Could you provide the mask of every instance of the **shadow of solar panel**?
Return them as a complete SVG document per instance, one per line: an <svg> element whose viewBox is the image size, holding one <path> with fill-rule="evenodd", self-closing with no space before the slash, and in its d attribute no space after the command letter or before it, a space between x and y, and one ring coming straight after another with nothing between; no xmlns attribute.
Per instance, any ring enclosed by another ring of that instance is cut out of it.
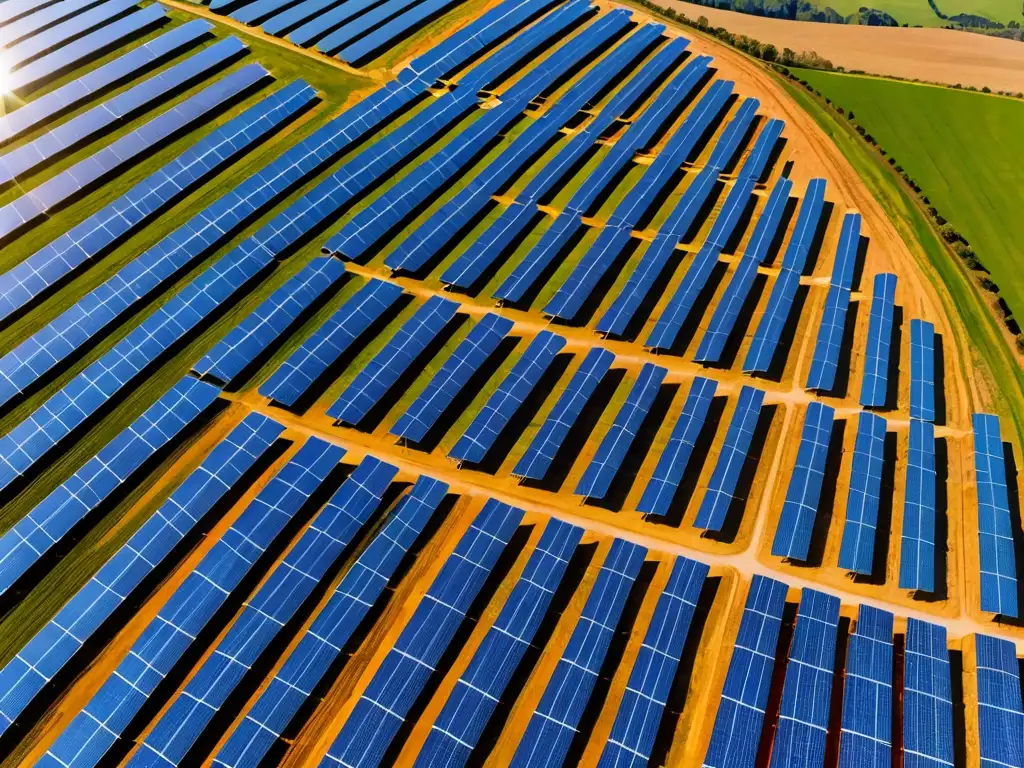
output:
<svg viewBox="0 0 1024 768"><path fill-rule="evenodd" d="M861 412L855 444L847 505L846 518L838 562L840 567L864 575L870 575L873 567L875 539L879 512L886 433L886 420L871 413Z"/></svg>
<svg viewBox="0 0 1024 768"><path fill-rule="evenodd" d="M795 466L791 475L787 493L777 527L772 549L772 555L793 560L806 561L809 553L813 528L818 510L835 411L831 406L823 405L815 401L808 404Z"/></svg>
<svg viewBox="0 0 1024 768"><path fill-rule="evenodd" d="M935 335L934 324L913 318L910 322L911 356L910 417L930 422L935 420Z"/></svg>
<svg viewBox="0 0 1024 768"><path fill-rule="evenodd" d="M521 738L511 764L517 768L524 766L560 765L564 762L581 717L589 699L629 593L645 559L646 549L637 545L615 538L595 581L582 613L565 650L545 688L543 695Z"/></svg>
<svg viewBox="0 0 1024 768"><path fill-rule="evenodd" d="M752 580L720 700L710 741L703 763L704 768L753 768L763 725L775 660L775 654L788 587L783 583L756 574Z"/></svg>
<svg viewBox="0 0 1024 768"><path fill-rule="evenodd" d="M557 354L566 344L565 339L548 331L540 331L447 455L451 458L472 463L481 462L516 412L537 385Z"/></svg>
<svg viewBox="0 0 1024 768"><path fill-rule="evenodd" d="M972 418L974 442L980 559L981 593L981 610L1011 617L1017 617L1017 567L1013 539L1013 524L1010 512L1004 452L998 417L990 414L974 414Z"/></svg>
<svg viewBox="0 0 1024 768"><path fill-rule="evenodd" d="M677 556L667 585L661 595L633 667L609 737L598 764L607 768L619 766L642 766L648 763L677 670L690 625L709 566Z"/></svg>
<svg viewBox="0 0 1024 768"><path fill-rule="evenodd" d="M113 18L135 7L137 0L106 0L106 1L39 32L39 33L11 45L5 45L4 57L7 68L15 71L20 67L67 42L109 22Z"/></svg>
<svg viewBox="0 0 1024 768"><path fill-rule="evenodd" d="M514 476L539 480L545 476L565 439L613 362L615 357L610 351L597 347L590 350L528 448L513 470Z"/></svg>
<svg viewBox="0 0 1024 768"><path fill-rule="evenodd" d="M934 426L930 423L911 418L901 547L899 588L929 592L935 592L936 499L937 495L937 483Z"/></svg>
<svg viewBox="0 0 1024 768"><path fill-rule="evenodd" d="M793 640L790 650L771 761L772 768L791 768L795 766L821 766L824 762L831 696L840 602L837 597L805 588L802 593Z"/></svg>
<svg viewBox="0 0 1024 768"><path fill-rule="evenodd" d="M759 420L765 392L745 385L740 392L724 443L701 504L693 523L695 528L713 531L721 531L728 513L736 498L737 486L750 450L752 438Z"/></svg>
<svg viewBox="0 0 1024 768"><path fill-rule="evenodd" d="M442 568L370 682L327 753L321 765L359 765L367 768L380 765L385 752L411 706L423 689L501 553L522 520L523 511L490 499L485 505Z"/></svg>
<svg viewBox="0 0 1024 768"><path fill-rule="evenodd" d="M914 618L907 619L903 704L903 733L904 765L908 768L936 768L954 765L950 661L945 627L924 622Z"/></svg>
<svg viewBox="0 0 1024 768"><path fill-rule="evenodd" d="M449 768L465 765L526 651L531 644L565 572L567 564L582 536L584 529L550 518L540 540L496 619L449 696L417 757L416 765L422 768L433 766Z"/></svg>
<svg viewBox="0 0 1024 768"><path fill-rule="evenodd" d="M180 692L161 713L128 764L132 767L182 762L245 675L309 596L331 566L376 511L398 469L368 455L356 468L287 553L283 560L274 567L221 640Z"/></svg>
<svg viewBox="0 0 1024 768"><path fill-rule="evenodd" d="M812 179L809 183L799 210L794 231L784 254L780 272L773 287L764 313L743 363L743 372L748 373L765 373L769 371L776 354L783 331L788 321L791 309L799 287L799 280L806 267L807 258L818 228L823 208L826 183L825 179Z"/></svg>
<svg viewBox="0 0 1024 768"><path fill-rule="evenodd" d="M890 350L892 340L895 293L897 278L895 274L882 273L875 275L873 295L869 320L867 348L865 353L864 368L860 401L861 405L867 407L882 407L887 403Z"/></svg>
<svg viewBox="0 0 1024 768"><path fill-rule="evenodd" d="M459 306L456 302L433 295L405 322L383 348L356 376L335 403L326 411L338 423L358 425L398 380L423 353L431 342L438 337L455 315Z"/></svg>
<svg viewBox="0 0 1024 768"><path fill-rule="evenodd" d="M685 473L690 456L703 428L717 385L716 381L702 377L695 377L667 444L637 506L637 510L649 515L666 516Z"/></svg>
<svg viewBox="0 0 1024 768"><path fill-rule="evenodd" d="M316 438L310 438L295 455L259 493L174 592L132 646L127 655L80 712L67 725L41 760L39 765L94 766L100 762L161 681L169 674L196 637L257 560L335 467L346 451Z"/></svg>
<svg viewBox="0 0 1024 768"><path fill-rule="evenodd" d="M17 654L0 672L0 733L4 732L42 690L69 662L111 615L164 560L171 551L252 467L285 429L265 416L251 413L223 439L142 526Z"/></svg>
<svg viewBox="0 0 1024 768"><path fill-rule="evenodd" d="M0 538L0 595L8 590L55 545L59 543L125 483L130 482L134 473L198 419L217 400L219 389L187 377L180 381L127 428L115 437L72 476L54 490Z"/></svg>
<svg viewBox="0 0 1024 768"><path fill-rule="evenodd" d="M335 662L360 623L382 593L401 562L436 511L448 491L447 484L421 475L407 496L403 498L387 522L347 572L259 698L230 734L213 761L215 765L233 768L259 764Z"/></svg>
<svg viewBox="0 0 1024 768"><path fill-rule="evenodd" d="M892 686L893 664L893 614L863 604L859 609L855 633L851 635L848 642L839 756L839 768L856 768L891 765L892 719L893 693Z"/></svg>
<svg viewBox="0 0 1024 768"><path fill-rule="evenodd" d="M390 307L402 296L401 286L374 279L368 282L315 331L259 388L259 394L283 405L292 406L325 371Z"/></svg>
<svg viewBox="0 0 1024 768"><path fill-rule="evenodd" d="M976 633L974 640L976 655L979 743L979 755L981 768L1024 768L1024 709L1022 705L1019 668L1015 644L1011 641Z"/></svg>
<svg viewBox="0 0 1024 768"><path fill-rule="evenodd" d="M647 362L642 368L623 405L573 492L586 498L601 499L606 496L617 473L659 392L668 370Z"/></svg>

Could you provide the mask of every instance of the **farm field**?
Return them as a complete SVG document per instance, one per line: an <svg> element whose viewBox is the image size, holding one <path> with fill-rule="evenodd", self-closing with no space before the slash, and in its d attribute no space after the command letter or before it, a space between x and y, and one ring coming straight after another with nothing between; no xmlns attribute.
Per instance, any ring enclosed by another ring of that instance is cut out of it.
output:
<svg viewBox="0 0 1024 768"><path fill-rule="evenodd" d="M853 764L867 747L886 765L915 753L945 764L1020 757L1020 546L1018 392L999 392L942 285L917 259L839 152L771 75L745 57L610 3L504 0L411 4L233 2L89 5L22 1L0 7L9 93L0 133L0 463L0 765L713 765Z"/></svg>

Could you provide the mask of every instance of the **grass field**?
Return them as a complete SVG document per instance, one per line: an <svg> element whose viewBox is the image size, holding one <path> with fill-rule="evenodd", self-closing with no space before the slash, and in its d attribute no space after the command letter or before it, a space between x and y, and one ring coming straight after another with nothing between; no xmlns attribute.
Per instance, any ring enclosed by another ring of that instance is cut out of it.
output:
<svg viewBox="0 0 1024 768"><path fill-rule="evenodd" d="M1016 227L1024 201L1024 170L1019 162L1020 138L1024 131L1024 105L1018 101L973 93L870 78L801 70L800 75L837 105L854 112L856 119L915 180L943 216L966 236L1016 314L1024 314L1024 275L1021 271L1020 237Z"/></svg>
<svg viewBox="0 0 1024 768"><path fill-rule="evenodd" d="M874 0L868 3L857 0L812 0L812 4L821 10L831 8L845 18L855 15L860 8L866 7L887 13L898 21L901 26L944 27L955 23L937 15L927 0ZM979 16L1004 25L1013 20L1022 21L1022 6L1014 0L937 0L936 5L945 16L952 17L962 14ZM731 4L732 9L743 12L743 3L736 2Z"/></svg>

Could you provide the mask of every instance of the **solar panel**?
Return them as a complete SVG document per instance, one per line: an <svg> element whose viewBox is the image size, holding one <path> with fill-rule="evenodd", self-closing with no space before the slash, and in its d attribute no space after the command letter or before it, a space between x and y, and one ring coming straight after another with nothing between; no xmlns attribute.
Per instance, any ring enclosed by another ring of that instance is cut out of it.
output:
<svg viewBox="0 0 1024 768"><path fill-rule="evenodd" d="M225 439L218 443L202 462L140 528L18 653L0 672L0 734L8 728L40 692L75 656L84 643L96 633L111 615L168 556L172 550L241 479L279 437L284 428L265 416L251 412Z"/></svg>
<svg viewBox="0 0 1024 768"><path fill-rule="evenodd" d="M285 659L279 670L245 716L229 734L227 740L213 759L213 765L235 768L256 765L264 758L338 658L355 631L384 590L405 556L434 514L448 491L447 484L421 475L407 496L402 499L382 529L374 538L341 580L311 624Z"/></svg>
<svg viewBox="0 0 1024 768"><path fill-rule="evenodd" d="M936 501L937 485L934 425L912 418L910 425L900 564L899 586L904 589L935 592Z"/></svg>
<svg viewBox="0 0 1024 768"><path fill-rule="evenodd" d="M810 403L807 407L800 445L772 546L772 555L798 561L806 561L809 553L813 529L819 506L835 412L834 408L815 402Z"/></svg>
<svg viewBox="0 0 1024 768"><path fill-rule="evenodd" d="M358 61L360 56L349 58L338 52L342 49L354 44L362 36L371 36L370 45L380 45L380 38L375 37L375 28L380 29L381 25L390 26L398 16L415 8L417 0L384 0L384 2L374 5L356 18L351 18L319 40L316 44L316 50L327 55L337 54L342 61ZM394 44L401 39L400 35L383 38ZM369 48L371 53L376 48Z"/></svg>
<svg viewBox="0 0 1024 768"><path fill-rule="evenodd" d="M846 519L839 556L839 567L864 575L871 575L873 564L875 539L881 495L881 488L886 436L886 422L884 418L862 411L859 417L847 505Z"/></svg>
<svg viewBox="0 0 1024 768"><path fill-rule="evenodd" d="M47 5L33 13L5 25L3 35L3 47L8 48L15 45L24 39L38 33L45 28L60 22L81 12L90 6L96 4L96 0L62 0L64 1Z"/></svg>
<svg viewBox="0 0 1024 768"><path fill-rule="evenodd" d="M658 601L644 640L639 650L609 736L598 765L607 767L645 765L649 759L673 683L690 625L709 566L677 556L668 582Z"/></svg>
<svg viewBox="0 0 1024 768"><path fill-rule="evenodd" d="M754 574L747 598L716 716L711 738L702 768L753 768L761 735L775 661L775 654L788 588L784 583Z"/></svg>
<svg viewBox="0 0 1024 768"><path fill-rule="evenodd" d="M285 406L293 406L316 380L402 296L401 286L374 279L368 282L313 333L259 388L259 394Z"/></svg>
<svg viewBox="0 0 1024 768"><path fill-rule="evenodd" d="M707 164L717 169L723 169L727 167L735 155L741 142L753 125L760 103L758 99L748 97L743 99L733 118L727 126L719 140L713 149Z"/></svg>
<svg viewBox="0 0 1024 768"><path fill-rule="evenodd" d="M101 761L162 680L170 673L198 635L257 560L335 467L346 451L316 438L310 438L295 455L259 493L174 592L142 633L116 668L85 706L65 727L39 763L48 766L94 766Z"/></svg>
<svg viewBox="0 0 1024 768"><path fill-rule="evenodd" d="M422 441L482 365L495 351L514 326L513 321L490 312L478 322L434 376L423 391L393 426L389 433L415 443Z"/></svg>
<svg viewBox="0 0 1024 768"><path fill-rule="evenodd" d="M525 400L529 396L566 342L564 338L545 330L539 332L526 350L447 455L451 458L476 464L483 460L499 436Z"/></svg>
<svg viewBox="0 0 1024 768"><path fill-rule="evenodd" d="M771 768L789 768L793 766L822 766L824 762L831 696L840 602L837 597L805 588L802 593L793 640L790 650L771 760Z"/></svg>
<svg viewBox="0 0 1024 768"><path fill-rule="evenodd" d="M717 385L716 381L702 377L694 377L686 400L667 444L637 506L637 510L649 515L666 516L685 473L691 454L703 428Z"/></svg>
<svg viewBox="0 0 1024 768"><path fill-rule="evenodd" d="M871 306L860 403L866 407L883 407L887 401L890 348L892 340L895 293L897 278L895 274L882 273L875 275L873 296Z"/></svg>
<svg viewBox="0 0 1024 768"><path fill-rule="evenodd" d="M346 2L331 8L322 11L307 18L288 35L288 40L294 44L302 46L309 46L329 32L378 4L379 0L354 0L354 2Z"/></svg>
<svg viewBox="0 0 1024 768"><path fill-rule="evenodd" d="M267 34L278 37L283 37L302 24L328 12L337 0L306 0L296 3L286 3L282 11L281 4L276 0L269 0L265 3L261 0L252 5L261 6L273 6L279 10L273 11L273 15L262 22L262 29ZM360 5L360 3L346 3L352 5Z"/></svg>
<svg viewBox="0 0 1024 768"><path fill-rule="evenodd" d="M35 12L57 1L58 0L9 0L0 5L0 26L4 26L18 19Z"/></svg>
<svg viewBox="0 0 1024 768"><path fill-rule="evenodd" d="M1017 568L1013 539L1013 524L1010 512L1004 451L998 417L988 414L974 414L972 418L978 507L978 521L982 610L1011 617L1017 617Z"/></svg>
<svg viewBox="0 0 1024 768"><path fill-rule="evenodd" d="M410 709L430 679L439 660L462 623L467 612L522 518L523 511L490 499L442 567L388 654L378 668L320 765L359 765L367 768L380 765L387 749Z"/></svg>
<svg viewBox="0 0 1024 768"><path fill-rule="evenodd" d="M745 385L740 392L732 419L719 457L693 524L695 528L719 532L724 525L728 512L737 498L737 486L748 457L754 432L759 420L765 392Z"/></svg>
<svg viewBox="0 0 1024 768"><path fill-rule="evenodd" d="M252 3L247 0L243 5L228 14L231 18L249 26L255 26L272 16L289 8L295 4L295 0L256 0ZM224 4L216 3L223 8ZM213 2L210 7L213 9Z"/></svg>
<svg viewBox="0 0 1024 768"><path fill-rule="evenodd" d="M542 697L523 734L511 763L515 767L563 764L591 694L628 596L646 556L646 550L638 545L615 539L594 583L586 604L565 650L546 686Z"/></svg>
<svg viewBox="0 0 1024 768"><path fill-rule="evenodd" d="M450 694L441 712L437 717L415 764L421 768L432 766L448 768L464 765L469 758L497 705L504 697L505 690L544 618L572 555L583 534L583 529L551 518L546 524L541 538L497 617Z"/></svg>
<svg viewBox="0 0 1024 768"><path fill-rule="evenodd" d="M614 354L602 348L594 347L589 351L532 442L513 470L514 476L539 480L545 476L568 434L614 361Z"/></svg>
<svg viewBox="0 0 1024 768"><path fill-rule="evenodd" d="M861 768L865 766L891 766L892 715L893 695L892 683L893 667L893 614L863 604L859 609L856 631L850 636L848 643L843 699L842 727L840 739L839 768Z"/></svg>
<svg viewBox="0 0 1024 768"><path fill-rule="evenodd" d="M599 446L597 451L575 488L575 494L599 500L605 497L653 403L657 397L667 372L665 368L649 363L645 363L618 414Z"/></svg>
<svg viewBox="0 0 1024 768"><path fill-rule="evenodd" d="M910 388L910 417L930 422L935 420L935 362L936 362L934 324L913 318L910 322L911 355Z"/></svg>
<svg viewBox="0 0 1024 768"><path fill-rule="evenodd" d="M799 280L806 267L807 259L817 231L823 210L826 181L822 179L812 179L809 183L799 210L794 230L784 254L779 275L772 289L769 300L743 364L743 372L748 373L768 373L775 358L783 331L788 322L793 303L799 287Z"/></svg>
<svg viewBox="0 0 1024 768"><path fill-rule="evenodd" d="M71 40L95 28L106 24L113 18L135 7L136 0L107 0L91 8L53 25L38 33L15 44L5 45L4 56L6 65L10 70L14 70Z"/></svg>
<svg viewBox="0 0 1024 768"><path fill-rule="evenodd" d="M953 728L950 663L945 627L921 621L912 617L907 619L903 701L903 747L905 768L936 768L953 765Z"/></svg>
<svg viewBox="0 0 1024 768"><path fill-rule="evenodd" d="M222 707L245 675L288 623L332 565L376 512L398 469L371 456L366 456L310 524L280 562L274 566L223 637L180 692L160 714L128 764L134 766L180 763Z"/></svg>
<svg viewBox="0 0 1024 768"><path fill-rule="evenodd" d="M976 633L975 638L979 736L978 747L981 768L1024 768L1024 708L1022 704L1019 666L1015 645L1012 641Z"/></svg>
<svg viewBox="0 0 1024 768"><path fill-rule="evenodd" d="M398 40L403 39L408 32L424 21L456 4L459 0L423 0L395 18L357 40L344 48L337 54L337 58L355 64L362 64L370 60L373 56L381 54Z"/></svg>
<svg viewBox="0 0 1024 768"><path fill-rule="evenodd" d="M327 410L327 414L340 423L358 425L387 392L415 362L441 333L455 315L459 306L456 302L433 295L405 322L383 348L356 376L335 403Z"/></svg>

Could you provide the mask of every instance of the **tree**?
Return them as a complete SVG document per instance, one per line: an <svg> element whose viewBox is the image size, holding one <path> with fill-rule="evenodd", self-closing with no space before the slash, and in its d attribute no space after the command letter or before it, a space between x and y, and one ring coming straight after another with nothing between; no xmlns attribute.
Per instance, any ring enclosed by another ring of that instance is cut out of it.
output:
<svg viewBox="0 0 1024 768"><path fill-rule="evenodd" d="M953 243L960 239L959 234L952 225L947 222L941 225L939 229L939 233L944 240L948 243Z"/></svg>
<svg viewBox="0 0 1024 768"><path fill-rule="evenodd" d="M761 57L764 61L771 62L775 62L778 57L778 49L772 43L765 43L761 49Z"/></svg>

